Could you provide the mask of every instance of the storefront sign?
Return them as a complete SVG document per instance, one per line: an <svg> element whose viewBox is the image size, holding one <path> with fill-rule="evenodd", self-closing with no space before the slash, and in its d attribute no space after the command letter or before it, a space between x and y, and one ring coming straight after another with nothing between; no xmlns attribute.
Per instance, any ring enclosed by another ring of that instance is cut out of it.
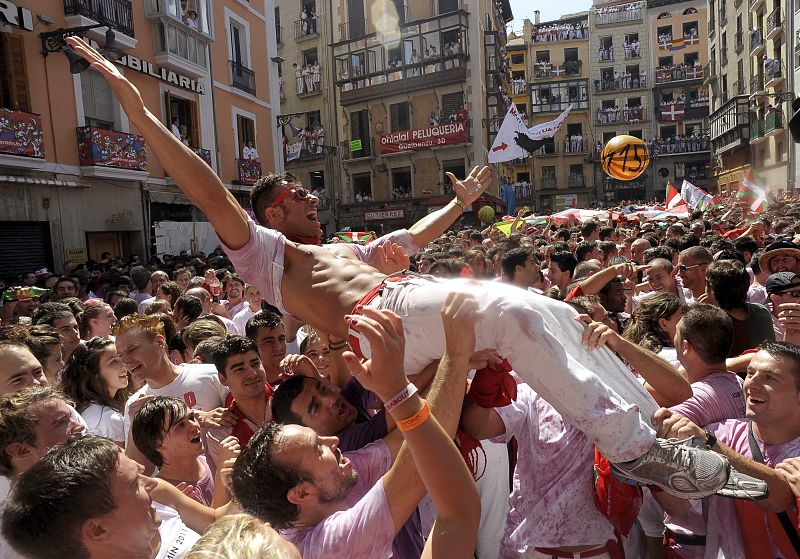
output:
<svg viewBox="0 0 800 559"><path fill-rule="evenodd" d="M205 87L202 81L196 80L176 73L163 67L159 67L150 62L131 55L127 55L116 60L116 63L151 76L184 89L200 94L206 94Z"/></svg>
<svg viewBox="0 0 800 559"><path fill-rule="evenodd" d="M577 207L577 194L562 194L560 195L555 195L553 198L554 207L560 208L565 207Z"/></svg>
<svg viewBox="0 0 800 559"><path fill-rule="evenodd" d="M66 253L67 261L77 263L83 263L87 261L86 250L82 248L76 249L66 249Z"/></svg>
<svg viewBox="0 0 800 559"><path fill-rule="evenodd" d="M0 153L40 158L44 157L43 148L43 135L41 119L39 115L25 112L0 109Z"/></svg>
<svg viewBox="0 0 800 559"><path fill-rule="evenodd" d="M376 211L371 211L365 212L365 221L374 221L397 220L405 218L405 210L401 208L396 209L391 209Z"/></svg>
<svg viewBox="0 0 800 559"><path fill-rule="evenodd" d="M11 2L4 0L0 0L0 19L7 24L29 31L33 31L34 27L33 16L31 11L25 8L17 6Z"/></svg>
<svg viewBox="0 0 800 559"><path fill-rule="evenodd" d="M468 132L467 123L462 121L425 128L407 130L388 134L380 135L380 154L394 153L404 151L411 151L424 150L433 147L466 143L468 139Z"/></svg>
<svg viewBox="0 0 800 559"><path fill-rule="evenodd" d="M147 162L144 138L138 135L91 127L78 128L79 158L80 166L102 166L136 170L145 170Z"/></svg>

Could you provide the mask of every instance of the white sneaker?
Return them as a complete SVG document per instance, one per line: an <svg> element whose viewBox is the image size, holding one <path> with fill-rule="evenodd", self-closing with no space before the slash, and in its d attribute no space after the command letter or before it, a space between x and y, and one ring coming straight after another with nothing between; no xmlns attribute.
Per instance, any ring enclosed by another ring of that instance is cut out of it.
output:
<svg viewBox="0 0 800 559"><path fill-rule="evenodd" d="M656 485L669 494L685 499L695 499L710 496L725 488L731 468L726 457L710 450L686 445L691 440L656 439L652 447L646 454L635 460L629 462L612 464L612 470L619 476L639 483Z"/></svg>

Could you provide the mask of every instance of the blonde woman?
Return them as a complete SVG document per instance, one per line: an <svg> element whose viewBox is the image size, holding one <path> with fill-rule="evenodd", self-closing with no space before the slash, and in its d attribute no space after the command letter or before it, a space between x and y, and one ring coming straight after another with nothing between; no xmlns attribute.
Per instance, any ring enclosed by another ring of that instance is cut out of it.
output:
<svg viewBox="0 0 800 559"><path fill-rule="evenodd" d="M205 533L181 559L302 559L294 545L280 537L278 533L267 524L248 514L236 514L223 517L212 524Z"/></svg>

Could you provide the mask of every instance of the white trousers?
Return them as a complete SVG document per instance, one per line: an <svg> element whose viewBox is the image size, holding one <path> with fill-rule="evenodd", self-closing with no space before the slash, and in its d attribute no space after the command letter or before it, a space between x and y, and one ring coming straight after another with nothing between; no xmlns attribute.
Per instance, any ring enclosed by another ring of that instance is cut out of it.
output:
<svg viewBox="0 0 800 559"><path fill-rule="evenodd" d="M465 279L439 280L431 278L411 277L386 284L381 296L369 306L395 311L403 320L405 339L405 368L408 375L417 374L432 361L442 357L446 343L440 312L448 295L452 291L465 291L473 294L480 303L483 316L476 326L476 350L493 348L509 361L515 371L567 421L583 432L611 462L624 462L640 457L649 450L656 438L650 419L658 406L624 363L609 349L603 348L590 352L581 345L580 340L584 326L576 321L577 312L565 303L506 284ZM359 340L364 357L370 358L368 341L351 330Z"/></svg>

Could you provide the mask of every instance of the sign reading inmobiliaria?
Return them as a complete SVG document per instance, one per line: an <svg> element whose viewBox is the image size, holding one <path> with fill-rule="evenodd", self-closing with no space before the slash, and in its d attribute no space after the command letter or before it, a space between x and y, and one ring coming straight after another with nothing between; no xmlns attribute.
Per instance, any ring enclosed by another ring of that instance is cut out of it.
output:
<svg viewBox="0 0 800 559"><path fill-rule="evenodd" d="M424 150L434 147L466 143L468 139L467 121L454 122L426 128L408 130L387 134L379 135L381 155L395 152Z"/></svg>

